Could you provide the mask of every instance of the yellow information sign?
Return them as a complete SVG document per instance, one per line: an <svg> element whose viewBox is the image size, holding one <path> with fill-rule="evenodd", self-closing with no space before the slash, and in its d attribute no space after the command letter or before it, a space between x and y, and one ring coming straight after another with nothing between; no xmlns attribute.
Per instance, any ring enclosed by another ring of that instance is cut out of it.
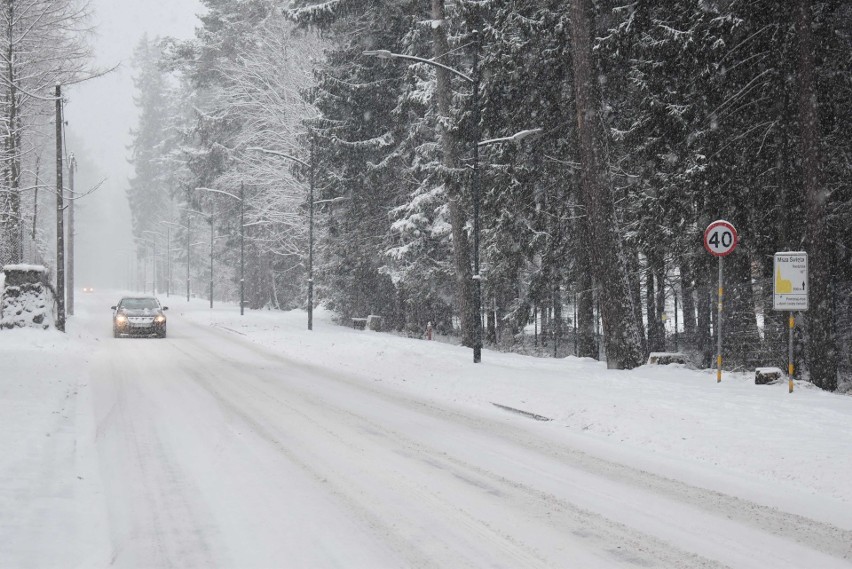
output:
<svg viewBox="0 0 852 569"><path fill-rule="evenodd" d="M774 255L774 282L773 309L781 311L808 311L808 261L807 252L779 252Z"/></svg>

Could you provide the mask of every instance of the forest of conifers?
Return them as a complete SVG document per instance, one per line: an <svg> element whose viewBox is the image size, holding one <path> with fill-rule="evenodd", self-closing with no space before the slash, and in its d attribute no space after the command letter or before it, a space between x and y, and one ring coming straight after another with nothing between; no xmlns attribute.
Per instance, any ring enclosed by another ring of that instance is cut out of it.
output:
<svg viewBox="0 0 852 569"><path fill-rule="evenodd" d="M542 352L604 358L614 368L641 364L651 351L678 350L690 353L698 365L715 366L719 262L702 247L702 232L712 220L726 219L737 228L741 242L725 260L724 347L726 370L787 365L787 314L772 311L773 253L780 251L808 252L810 309L796 319L796 366L817 385L832 391L852 378L852 4L844 0L552 0L480 1L332 0L324 2L265 0L203 0L205 10L193 39L146 38L137 48L135 63L140 119L131 154L136 173L128 189L136 236L169 219L176 241L189 226L202 239L209 215L216 227L216 296L239 299L240 194L243 198L247 300L249 307L304 308L311 275L317 301L345 319L379 314L386 328L420 336L428 324L470 346L476 342L475 284L481 285L482 335L486 348L527 350L532 336ZM206 260L198 258L192 274L203 280ZM390 58L364 54L378 50L390 52ZM178 249L172 262L186 262ZM536 128L533 136L512 136Z"/></svg>

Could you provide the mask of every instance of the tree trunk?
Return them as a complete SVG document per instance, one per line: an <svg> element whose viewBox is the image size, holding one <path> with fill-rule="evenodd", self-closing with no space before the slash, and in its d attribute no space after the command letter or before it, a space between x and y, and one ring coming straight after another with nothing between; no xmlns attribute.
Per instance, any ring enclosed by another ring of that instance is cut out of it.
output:
<svg viewBox="0 0 852 569"><path fill-rule="evenodd" d="M666 313L665 302L666 295L665 268L665 262L662 255L658 253L655 265L656 295L656 313L657 319L655 324L657 340L661 351L666 351L666 339L665 322L662 317Z"/></svg>
<svg viewBox="0 0 852 569"><path fill-rule="evenodd" d="M589 242L594 277L601 287L601 302L608 367L622 369L634 367L642 363L642 349L630 299L621 246L616 233L616 221L607 166L603 153L604 133L600 115L601 103L598 87L599 78L594 69L592 55L593 14L590 0L571 0L571 33L581 171L581 199L585 209L590 229Z"/></svg>
<svg viewBox="0 0 852 569"><path fill-rule="evenodd" d="M447 129L441 129L444 166L446 170L445 183L447 190L456 277L456 296L461 327L462 345L472 347L474 343L474 330L475 308L473 298L473 288L470 247L467 235L465 231L466 217L461 204L461 192L457 172L459 168L458 157L458 144L452 132ZM449 51L444 20L444 0L432 0L432 20L441 24L433 26L434 60L440 60ZM451 104L451 95L450 72L436 66L436 93L439 121L449 120Z"/></svg>
<svg viewBox="0 0 852 569"><path fill-rule="evenodd" d="M593 281L590 271L582 267L578 274L577 289L577 321L578 347L577 356L597 359L599 356L595 336L595 325Z"/></svg>
<svg viewBox="0 0 852 569"><path fill-rule="evenodd" d="M760 363L758 359L760 343L756 319L754 293L752 288L751 259L747 248L740 246L734 253L724 258L724 271L725 275L723 319L723 357L725 362L730 362L732 368L751 369Z"/></svg>
<svg viewBox="0 0 852 569"><path fill-rule="evenodd" d="M4 212L3 220L9 243L9 256L6 261L10 264L16 264L22 262L22 241L23 221L21 217L21 206L19 190L19 181L20 159L18 149L18 101L15 70L15 42L13 25L15 21L14 2L8 2L6 7L7 33L7 52L5 56L7 89L7 116L8 134L6 140L6 174L9 194L8 201L8 211Z"/></svg>
<svg viewBox="0 0 852 569"><path fill-rule="evenodd" d="M648 351L665 351L665 333L662 318L665 308L665 284L663 276L665 271L662 256L658 251L649 250L647 254L646 285L646 299L648 330Z"/></svg>
<svg viewBox="0 0 852 569"><path fill-rule="evenodd" d="M684 338L683 344L687 349L691 349L695 347L696 326L696 314L694 294L695 292L692 271L689 259L683 258L680 263L680 273Z"/></svg>
<svg viewBox="0 0 852 569"><path fill-rule="evenodd" d="M496 299L492 299L492 309L486 311L486 341L496 345L497 342L496 313Z"/></svg>
<svg viewBox="0 0 852 569"><path fill-rule="evenodd" d="M629 278L629 286L634 312L633 316L637 326L640 339L643 356L647 357L649 351L646 330L643 320L641 293L641 270L638 250L632 249L626 253Z"/></svg>
<svg viewBox="0 0 852 569"><path fill-rule="evenodd" d="M712 291L716 290L714 274L710 267L710 262L706 259L701 259L697 266L700 277L696 280L697 308L697 326L695 348L701 353L701 367L711 367L715 350L715 346L711 332L711 326L715 312L712 300L715 296Z"/></svg>
<svg viewBox="0 0 852 569"><path fill-rule="evenodd" d="M834 249L827 242L827 228L825 220L825 200L827 194L823 194L822 177L820 129L813 73L815 45L811 35L811 0L799 0L796 21L796 30L799 42L798 78L799 82L799 122L801 133L801 154L804 195L806 202L807 232L805 241L809 255L809 311L807 315L807 343L808 365L812 383L831 392L837 389L837 361L836 344L832 328L831 277L832 260L830 255Z"/></svg>
<svg viewBox="0 0 852 569"><path fill-rule="evenodd" d="M645 309L647 325L647 345L649 351L659 351L657 347L656 328L654 324L656 319L655 310L655 304L654 300L655 296L654 282L652 264L650 256L646 256L645 279Z"/></svg>
<svg viewBox="0 0 852 569"><path fill-rule="evenodd" d="M649 251L647 254L646 277L646 284L645 288L646 296L646 303L648 350L652 352L664 351L661 345L660 331L659 330L660 314L658 313L656 300L657 296L657 288L655 285L655 279L657 256Z"/></svg>
<svg viewBox="0 0 852 569"><path fill-rule="evenodd" d="M786 370L788 355L788 327L787 323L788 313L781 311L774 311L773 306L773 298L774 264L771 260L763 262L761 266L762 294L760 300L763 312L763 346L762 353L763 357L770 358L766 361L771 365Z"/></svg>
<svg viewBox="0 0 852 569"><path fill-rule="evenodd" d="M31 238L33 242L35 242L37 230L38 212L38 202L39 178L40 156L36 156L34 176L35 181L33 193L33 211L31 231Z"/></svg>
<svg viewBox="0 0 852 569"><path fill-rule="evenodd" d="M560 285L556 284L554 288L553 293L553 324L554 346L554 357L557 357L557 352L561 340L563 336L562 322L562 298Z"/></svg>

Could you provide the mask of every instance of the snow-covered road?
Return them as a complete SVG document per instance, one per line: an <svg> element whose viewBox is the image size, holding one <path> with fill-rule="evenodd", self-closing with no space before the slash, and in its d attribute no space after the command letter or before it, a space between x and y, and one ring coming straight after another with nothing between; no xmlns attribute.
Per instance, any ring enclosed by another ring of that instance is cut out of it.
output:
<svg viewBox="0 0 852 569"><path fill-rule="evenodd" d="M93 295L81 299L76 332L88 349L88 380L73 406L75 454L81 485L72 504L87 504L86 516L65 511L69 519L84 519L87 527L74 530L73 566L86 567L636 567L850 567L852 530L631 466L631 462L587 451L552 425L494 409L479 409L396 389L385 382L318 361L312 364L252 342L242 334L170 311L168 340L111 338L107 298ZM0 566L66 566L60 560L21 550L9 557L0 552Z"/></svg>

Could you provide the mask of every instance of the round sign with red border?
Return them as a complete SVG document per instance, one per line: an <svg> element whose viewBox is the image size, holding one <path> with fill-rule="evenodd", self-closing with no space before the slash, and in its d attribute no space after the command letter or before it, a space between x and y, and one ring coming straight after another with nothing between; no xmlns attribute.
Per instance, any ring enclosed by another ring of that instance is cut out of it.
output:
<svg viewBox="0 0 852 569"><path fill-rule="evenodd" d="M712 255L716 257L723 257L728 255L733 252L738 243L738 235L736 230L732 224L724 220L718 220L711 223L705 231L703 241L705 249Z"/></svg>

